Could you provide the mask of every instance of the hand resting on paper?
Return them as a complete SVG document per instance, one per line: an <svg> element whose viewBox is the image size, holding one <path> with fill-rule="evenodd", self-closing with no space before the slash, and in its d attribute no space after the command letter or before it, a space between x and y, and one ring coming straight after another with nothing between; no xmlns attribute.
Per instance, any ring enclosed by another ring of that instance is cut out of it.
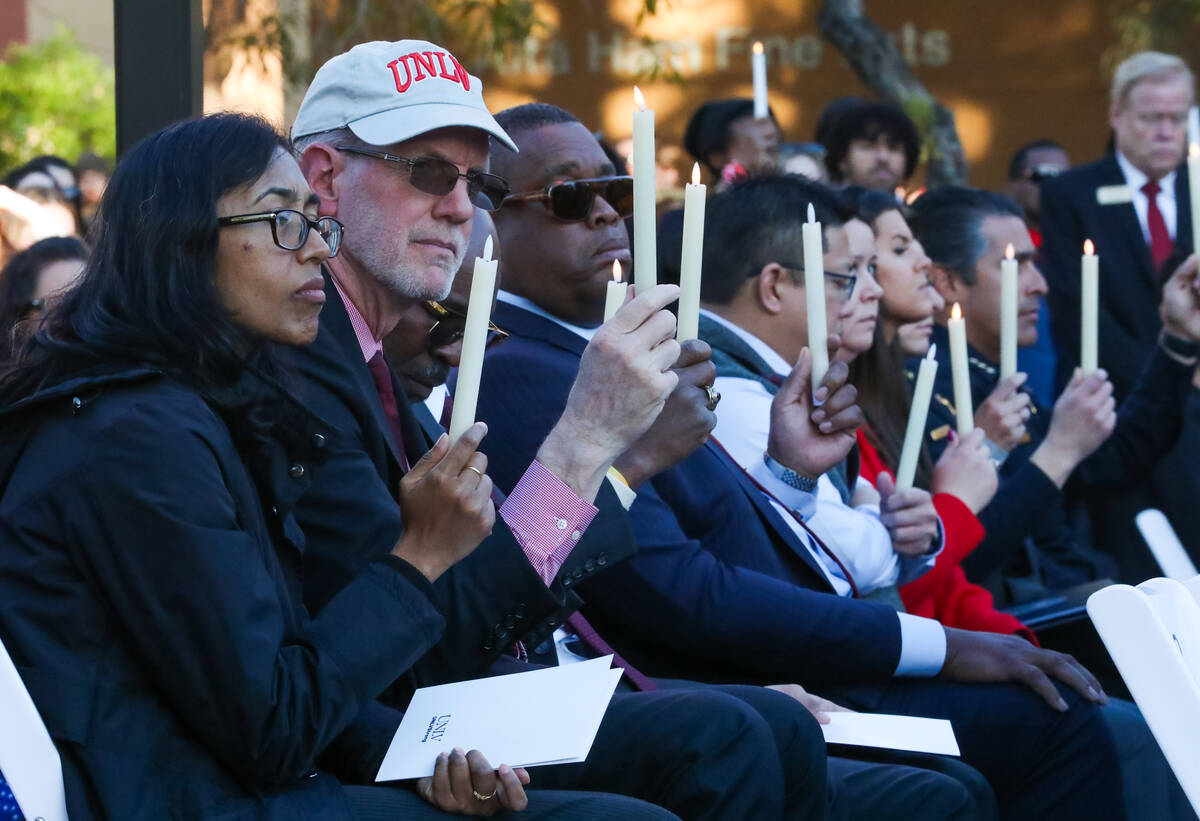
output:
<svg viewBox="0 0 1200 821"><path fill-rule="evenodd" d="M709 409L706 387L713 385L716 375L710 345L700 340L690 340L681 344L681 352L673 368L679 380L658 417L647 432L638 439L613 463L634 489L651 477L672 467L687 457L704 443L716 424L716 413Z"/></svg>
<svg viewBox="0 0 1200 821"><path fill-rule="evenodd" d="M436 761L434 776L417 780L416 790L422 798L443 812L472 816L490 816L506 810L519 811L526 809L528 801L523 788L531 779L526 770L502 765L495 771L478 749L465 753L457 748L450 753L441 753ZM488 797L481 801L475 794Z"/></svg>
<svg viewBox="0 0 1200 821"><path fill-rule="evenodd" d="M488 429L483 422L475 422L451 447L447 435L443 434L434 445L400 481L400 502L405 524L404 532L391 553L410 563L432 582L450 567L470 553L491 533L495 518L495 508L491 499L492 481L486 474L487 457L477 449Z"/></svg>
<svg viewBox="0 0 1200 821"><path fill-rule="evenodd" d="M803 705L816 719L821 724L831 723L828 714L832 712L855 712L809 692L797 684L768 685L767 689L772 689L790 696Z"/></svg>

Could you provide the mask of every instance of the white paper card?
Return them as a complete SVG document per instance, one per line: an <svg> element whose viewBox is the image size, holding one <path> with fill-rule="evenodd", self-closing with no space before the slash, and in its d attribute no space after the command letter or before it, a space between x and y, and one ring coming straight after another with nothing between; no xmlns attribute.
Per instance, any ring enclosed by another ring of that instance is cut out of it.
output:
<svg viewBox="0 0 1200 821"><path fill-rule="evenodd" d="M1103 206L1108 205L1130 203L1133 201L1133 193L1131 188L1127 185L1111 185L1098 187L1096 190L1097 203Z"/></svg>
<svg viewBox="0 0 1200 821"><path fill-rule="evenodd" d="M494 767L505 763L514 767L585 761L603 716L623 671L611 668L612 655L580 663L417 689L383 761L375 781L387 781L432 776L437 756L452 749L479 750Z"/></svg>
<svg viewBox="0 0 1200 821"><path fill-rule="evenodd" d="M832 722L821 726L826 742L850 745L959 756L960 752L952 726L948 720L896 715L844 712L832 712L827 714Z"/></svg>

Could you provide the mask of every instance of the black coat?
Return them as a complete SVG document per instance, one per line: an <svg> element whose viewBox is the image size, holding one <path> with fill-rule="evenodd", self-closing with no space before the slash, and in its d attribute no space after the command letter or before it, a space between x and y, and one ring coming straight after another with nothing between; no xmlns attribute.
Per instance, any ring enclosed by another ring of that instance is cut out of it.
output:
<svg viewBox="0 0 1200 821"><path fill-rule="evenodd" d="M0 602L0 634L61 753L71 819L351 819L338 779L319 768L322 755L338 763L342 779L369 783L401 715L373 700L437 641L444 627L427 582L410 565L391 557L373 562L313 619L300 604L298 571L305 545L291 508L336 439L335 432L284 395L249 375L236 390L206 398L171 376L144 368L69 381L5 410L0 419Z"/></svg>
<svg viewBox="0 0 1200 821"><path fill-rule="evenodd" d="M395 495L403 472L377 391L339 293L326 275L326 302L315 344L287 351L300 378L294 389L309 408L346 434L301 499L296 513L310 545L305 557L305 600L315 611L374 557L386 554L403 532L403 518ZM605 483L594 503L600 510L551 585L545 584L504 522L498 517L493 532L476 550L441 576L435 584L435 602L448 621L444 637L388 695L389 700L403 705L414 687L480 676L517 640L541 635L562 623L580 601L571 589L577 582L634 551L629 521L614 492ZM393 374L393 387L400 410L407 460L414 464L431 446L433 429L416 420Z"/></svg>
<svg viewBox="0 0 1200 821"><path fill-rule="evenodd" d="M1155 343L1161 326L1158 312L1163 274L1155 270L1133 203L1099 204L1096 190L1108 186L1126 185L1124 175L1113 154L1102 160L1070 170L1042 185L1041 216L1043 269L1049 287L1048 302L1058 362L1058 385L1064 385L1079 362L1080 332L1080 258L1085 240L1091 238L1099 255L1099 365L1109 373L1118 400L1128 395ZM1191 218L1186 166L1178 168L1175 180L1177 224L1174 259L1177 265L1192 249Z"/></svg>

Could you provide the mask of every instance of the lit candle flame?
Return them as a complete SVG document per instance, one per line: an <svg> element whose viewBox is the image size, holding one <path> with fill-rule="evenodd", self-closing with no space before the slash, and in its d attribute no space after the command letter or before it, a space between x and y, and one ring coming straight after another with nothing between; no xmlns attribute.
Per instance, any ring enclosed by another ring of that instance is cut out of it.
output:
<svg viewBox="0 0 1200 821"><path fill-rule="evenodd" d="M1200 157L1200 144L1195 143L1191 143L1189 147L1189 155L1192 157Z"/></svg>
<svg viewBox="0 0 1200 821"><path fill-rule="evenodd" d="M807 222L812 223L816 223L815 214L815 210L813 205L810 201L807 208Z"/></svg>
<svg viewBox="0 0 1200 821"><path fill-rule="evenodd" d="M1005 254L1005 258L1010 260L1015 259L1015 250L1013 244L1009 243L1006 248Z"/></svg>
<svg viewBox="0 0 1200 821"><path fill-rule="evenodd" d="M634 88L634 96L636 105L640 111L645 111L646 107L645 100L643 95L639 88L635 85Z"/></svg>
<svg viewBox="0 0 1200 821"><path fill-rule="evenodd" d="M1094 254L1094 245L1091 239L1086 239L1084 245L1084 253L1089 256Z"/></svg>
<svg viewBox="0 0 1200 821"><path fill-rule="evenodd" d="M926 191L927 189L923 187L920 187L909 193L905 199L906 204L911 205L917 201Z"/></svg>
<svg viewBox="0 0 1200 821"><path fill-rule="evenodd" d="M623 274L622 267L619 260L614 259L613 264L613 279L617 282L621 282L623 278Z"/></svg>
<svg viewBox="0 0 1200 821"><path fill-rule="evenodd" d="M699 185L701 180L699 164L698 163L694 163L691 179L691 185Z"/></svg>
<svg viewBox="0 0 1200 821"><path fill-rule="evenodd" d="M493 250L493 238L489 235L486 240L483 250L482 259L485 261L491 261Z"/></svg>
<svg viewBox="0 0 1200 821"><path fill-rule="evenodd" d="M955 302L952 308L951 315L951 319L962 319L962 314L961 309L959 303Z"/></svg>
<svg viewBox="0 0 1200 821"><path fill-rule="evenodd" d="M926 356L926 359L930 360L934 360L936 356L936 343L931 344Z"/></svg>
<svg viewBox="0 0 1200 821"><path fill-rule="evenodd" d="M753 44L752 49L753 53L758 54L762 54L764 51L764 46L761 41L757 41Z"/></svg>

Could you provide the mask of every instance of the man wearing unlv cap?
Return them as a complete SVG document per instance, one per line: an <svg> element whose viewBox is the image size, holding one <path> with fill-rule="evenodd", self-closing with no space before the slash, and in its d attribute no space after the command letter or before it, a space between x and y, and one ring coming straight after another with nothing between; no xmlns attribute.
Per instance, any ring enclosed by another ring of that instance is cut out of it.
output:
<svg viewBox="0 0 1200 821"><path fill-rule="evenodd" d="M487 428L475 425L451 448L443 438L432 444L413 420L394 374L382 356L380 341L414 303L445 298L465 252L475 206L494 210L508 193L507 183L487 172L489 136L513 147L484 104L480 85L442 48L426 42L365 43L323 65L309 88L292 131L306 178L321 200L320 211L348 224L341 262L326 267L326 301L317 342L299 354L298 368L306 379L298 388L312 410L344 432L331 458L298 505L297 516L306 535L305 592L310 608L318 609L372 553L352 554L348 533L369 534L379 550L410 533L428 542L431 556L454 541L480 543L471 560L449 569L434 584L434 596L448 624L443 640L385 695L385 701L403 706L413 687L526 667L502 654L535 625L561 622L576 605L575 581L626 556L634 549L621 501L603 477L615 458L652 423L676 378L669 370L679 352L672 318L662 309L677 293L665 285L637 297L596 338L567 410L497 513L467 509L460 500L486 482L486 458L474 451ZM769 691L753 705L723 691L624 694L614 697L587 762L534 773L537 785L621 793L652 801L689 818L820 817L825 799L825 749L815 719L789 697ZM432 793L425 797L441 809L495 812L491 773L466 773L460 752L449 757L466 778L451 795ZM387 738L380 749L354 751L358 759L382 755Z"/></svg>

